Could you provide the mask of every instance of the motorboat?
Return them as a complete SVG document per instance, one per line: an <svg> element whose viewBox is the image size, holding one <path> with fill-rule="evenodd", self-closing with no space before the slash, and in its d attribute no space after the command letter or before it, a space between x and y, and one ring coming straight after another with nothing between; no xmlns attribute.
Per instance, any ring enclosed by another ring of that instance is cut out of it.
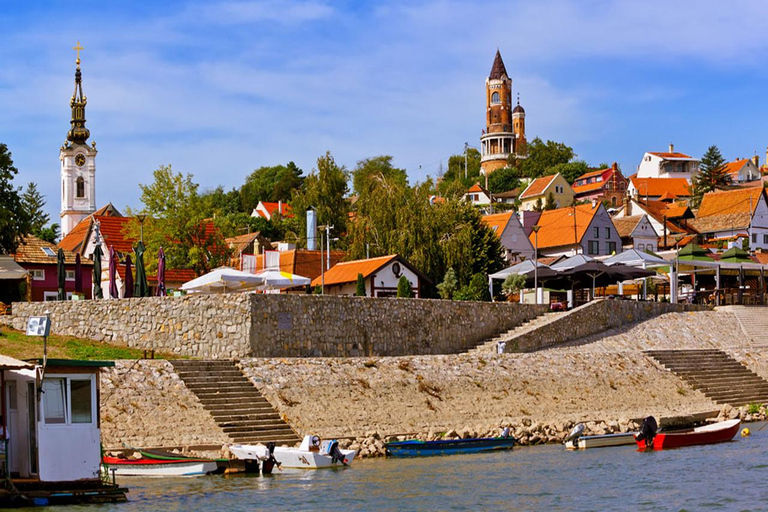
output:
<svg viewBox="0 0 768 512"><path fill-rule="evenodd" d="M735 419L714 423L699 427L666 432L662 431L657 431L655 419L651 416L644 420L640 433L634 437L639 450L658 450L697 445L709 444L730 441L738 432L741 423L740 419Z"/></svg>
<svg viewBox="0 0 768 512"><path fill-rule="evenodd" d="M387 456L398 457L416 457L461 454L476 453L503 450L511 450L516 443L516 439L510 435L505 437L438 440L430 441L410 440L386 443L385 445Z"/></svg>
<svg viewBox="0 0 768 512"><path fill-rule="evenodd" d="M217 461L209 459L199 459L184 457L176 459L162 459L142 457L137 459L129 459L107 456L102 456L102 468L108 475L125 476L160 476L164 477L185 476L199 476L215 472L217 468Z"/></svg>
<svg viewBox="0 0 768 512"><path fill-rule="evenodd" d="M303 438L301 445L297 448L281 446L273 448L272 455L278 468L314 469L349 466L352 462L357 452L353 450L341 450L337 440L320 441L319 437L314 435L308 435ZM266 446L258 444L254 445L234 444L229 446L229 451L239 459L246 461L267 461L269 451Z"/></svg>
<svg viewBox="0 0 768 512"><path fill-rule="evenodd" d="M635 433L630 432L626 433L620 433L600 435L582 436L566 441L565 445L567 449L574 450L616 446L631 445L635 445Z"/></svg>

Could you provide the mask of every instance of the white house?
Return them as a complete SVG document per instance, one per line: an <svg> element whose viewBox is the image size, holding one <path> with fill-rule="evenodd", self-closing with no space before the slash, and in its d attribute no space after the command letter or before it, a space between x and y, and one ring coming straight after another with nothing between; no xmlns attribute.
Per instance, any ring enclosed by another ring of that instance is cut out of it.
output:
<svg viewBox="0 0 768 512"><path fill-rule="evenodd" d="M679 152L675 152L674 145L670 144L668 152L646 152L643 157L642 161L638 167L637 177L642 178L685 178L689 183L699 170L699 160L688 155Z"/></svg>
<svg viewBox="0 0 768 512"><path fill-rule="evenodd" d="M738 159L725 165L725 172L731 176L732 182L736 184L741 183L745 183L762 179L761 178L761 173L758 165L759 161L757 155L751 159Z"/></svg>
<svg viewBox="0 0 768 512"><path fill-rule="evenodd" d="M498 236L501 243L505 250L505 257L508 263L512 263L526 259L532 259L534 254L534 249L525 232L518 218L512 211L507 212L482 216L482 221Z"/></svg>
<svg viewBox="0 0 768 512"><path fill-rule="evenodd" d="M464 198L466 200L477 206L482 205L488 205L491 201L491 197L489 192L483 187L476 183L465 193Z"/></svg>
<svg viewBox="0 0 768 512"><path fill-rule="evenodd" d="M312 283L313 287L324 284L325 293L329 295L355 296L357 279L359 274L363 276L367 297L395 297L397 293L398 282L402 276L406 277L410 283L413 297L421 297L421 287L430 281L429 279L398 255L389 255L381 257L350 261L337 263L321 276L314 279Z"/></svg>
<svg viewBox="0 0 768 512"><path fill-rule="evenodd" d="M763 187L749 187L732 190L712 192L704 195L695 218L689 221L690 225L699 233L710 239L727 239L746 235L749 239L750 250L768 250L768 202Z"/></svg>
<svg viewBox="0 0 768 512"><path fill-rule="evenodd" d="M659 236L646 214L615 218L614 217L613 222L622 241L622 246L624 250L631 249L636 249L640 251L649 251L656 252L658 249L658 240Z"/></svg>

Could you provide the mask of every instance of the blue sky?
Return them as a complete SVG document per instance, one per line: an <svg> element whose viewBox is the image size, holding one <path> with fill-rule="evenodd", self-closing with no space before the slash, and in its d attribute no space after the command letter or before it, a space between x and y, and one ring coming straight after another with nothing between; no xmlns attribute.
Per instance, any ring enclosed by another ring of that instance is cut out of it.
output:
<svg viewBox="0 0 768 512"><path fill-rule="evenodd" d="M662 151L673 141L676 149L698 157L713 143L730 159L759 154L763 163L768 142L768 2L745 0L728 4L712 1L637 1L559 0L463 2L441 1L364 2L315 0L114 2L12 2L0 12L0 116L0 141L8 144L19 172L17 186L34 180L47 198L49 213L59 218L59 149L68 131L74 74L74 43L81 41L87 124L97 145L97 204L140 207L138 183L151 183L153 170L164 163L193 176L203 188L239 186L254 168L295 161L307 174L326 149L350 169L362 158L387 154L416 181L435 175L450 155L460 153L465 141L477 148L484 121L484 83L498 46L526 110L527 136L566 142L588 163L617 161L631 175L645 151Z"/></svg>

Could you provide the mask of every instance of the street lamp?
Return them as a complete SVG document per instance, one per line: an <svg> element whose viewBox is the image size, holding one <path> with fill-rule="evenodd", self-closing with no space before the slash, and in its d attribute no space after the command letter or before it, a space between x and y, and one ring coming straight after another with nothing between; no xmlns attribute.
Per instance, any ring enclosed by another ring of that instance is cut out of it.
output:
<svg viewBox="0 0 768 512"><path fill-rule="evenodd" d="M534 266L534 272L535 304L539 304L538 291L538 232L540 228L540 225L533 225L532 229L534 233L535 243L535 249L533 262Z"/></svg>
<svg viewBox="0 0 768 512"><path fill-rule="evenodd" d="M140 224L140 238L142 245L143 243L143 224L147 216L146 214L137 214L136 217L138 220Z"/></svg>

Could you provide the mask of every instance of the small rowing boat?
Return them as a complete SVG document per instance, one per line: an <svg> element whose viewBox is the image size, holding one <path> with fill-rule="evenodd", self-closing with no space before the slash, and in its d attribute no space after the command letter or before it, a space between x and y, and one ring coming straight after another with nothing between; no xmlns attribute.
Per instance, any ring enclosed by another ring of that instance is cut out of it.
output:
<svg viewBox="0 0 768 512"><path fill-rule="evenodd" d="M394 457L413 457L464 454L485 452L501 450L511 450L516 443L515 437L478 438L443 440L427 441L411 440L386 443L385 446L387 455Z"/></svg>
<svg viewBox="0 0 768 512"><path fill-rule="evenodd" d="M565 445L567 449L574 450L615 446L630 445L634 445L636 441L634 437L635 433L630 432L628 433L621 433L601 435L585 436L579 437L566 441Z"/></svg>
<svg viewBox="0 0 768 512"><path fill-rule="evenodd" d="M102 467L109 475L114 474L118 476L196 476L208 474L218 470L216 461L208 459L181 458L177 459L155 459L143 457L139 459L125 459L107 456L102 456Z"/></svg>
<svg viewBox="0 0 768 512"><path fill-rule="evenodd" d="M658 450L697 445L709 444L730 441L737 434L740 424L739 419L725 421L694 428L665 432L657 432L655 418L649 417L644 420L642 430L635 438L639 450Z"/></svg>

